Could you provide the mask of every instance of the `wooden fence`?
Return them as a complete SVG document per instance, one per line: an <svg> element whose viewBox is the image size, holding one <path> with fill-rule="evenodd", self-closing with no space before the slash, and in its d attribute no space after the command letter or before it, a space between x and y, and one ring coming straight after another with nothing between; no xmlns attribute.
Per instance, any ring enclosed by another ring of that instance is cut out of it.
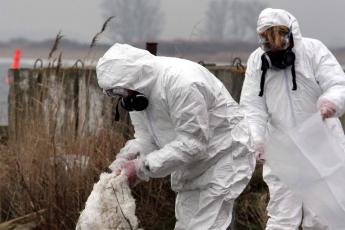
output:
<svg viewBox="0 0 345 230"><path fill-rule="evenodd" d="M43 68L41 69L30 69L10 70L9 75L13 82L10 87L9 100L9 125L8 130L10 142L18 143L34 129L42 129L46 131L48 135L53 135L56 141L61 142L61 141L72 140L76 137L87 134L97 134L98 130L114 125L112 117L112 113L115 103L114 99L108 97L103 94L97 83L95 69L90 69L84 68L80 69L76 68L60 69ZM234 98L238 101L240 96L244 75L243 69L226 66L222 67L212 66L206 66L212 72L222 81ZM120 111L122 114L122 125L118 126L125 135L129 128L129 123L128 114L124 111Z"/></svg>

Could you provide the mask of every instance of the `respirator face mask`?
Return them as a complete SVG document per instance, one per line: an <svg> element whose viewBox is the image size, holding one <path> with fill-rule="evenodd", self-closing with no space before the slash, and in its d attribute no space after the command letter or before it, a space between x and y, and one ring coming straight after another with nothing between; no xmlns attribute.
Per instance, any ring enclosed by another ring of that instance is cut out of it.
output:
<svg viewBox="0 0 345 230"><path fill-rule="evenodd" d="M275 47L275 45L271 43L263 36L259 36L259 42L260 46L265 52L265 57L269 60L267 60L271 66L281 69L284 69L288 67L288 66L292 66L295 60L295 54L292 52L293 42L291 30L287 31L289 32L281 32L279 35L280 42L280 46L279 47Z"/></svg>
<svg viewBox="0 0 345 230"><path fill-rule="evenodd" d="M121 106L128 111L142 111L146 109L148 105L148 100L143 94L135 92L129 96L121 98Z"/></svg>
<svg viewBox="0 0 345 230"><path fill-rule="evenodd" d="M297 88L295 68L295 61L296 57L294 52L291 50L294 46L294 42L291 27L288 32L284 32L280 33L279 37L280 41L280 46L276 47L272 44L263 36L259 36L259 42L260 46L265 52L261 57L261 68L262 72L260 84L260 91L259 96L262 97L263 95L265 80L265 76L269 68L281 69L285 69L291 65L291 70L293 86L292 90L296 90Z"/></svg>
<svg viewBox="0 0 345 230"><path fill-rule="evenodd" d="M126 89L119 87L115 87L110 89L104 90L104 93L109 96L114 98L119 97L121 97L120 98L115 108L114 116L114 120L117 121L119 120L119 116L118 107L119 104L126 110L130 112L133 111L141 111L145 110L148 106L149 102L146 96L138 92L131 90Z"/></svg>
<svg viewBox="0 0 345 230"><path fill-rule="evenodd" d="M113 97L120 97L120 103L122 107L128 111L141 111L146 109L148 105L148 99L142 94L138 92L131 90L126 89L119 87L113 87L115 88L105 90L105 92L108 96Z"/></svg>

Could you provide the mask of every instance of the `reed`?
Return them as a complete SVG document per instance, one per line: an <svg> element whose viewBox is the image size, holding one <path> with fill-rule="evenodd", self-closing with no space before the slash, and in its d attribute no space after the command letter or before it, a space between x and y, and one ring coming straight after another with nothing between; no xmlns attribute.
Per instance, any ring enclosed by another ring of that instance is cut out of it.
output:
<svg viewBox="0 0 345 230"><path fill-rule="evenodd" d="M58 48L60 42L63 36L61 31L59 31L58 34L57 34L52 47L49 53L48 58L49 59L51 59L53 55L53 54Z"/></svg>

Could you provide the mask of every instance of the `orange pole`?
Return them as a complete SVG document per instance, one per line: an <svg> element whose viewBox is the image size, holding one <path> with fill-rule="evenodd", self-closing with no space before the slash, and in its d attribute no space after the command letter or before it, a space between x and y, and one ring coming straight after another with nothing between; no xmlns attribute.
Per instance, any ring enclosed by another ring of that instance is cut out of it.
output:
<svg viewBox="0 0 345 230"><path fill-rule="evenodd" d="M21 51L21 50L17 48L14 53L13 60L11 68L14 69L18 69L20 65Z"/></svg>
<svg viewBox="0 0 345 230"><path fill-rule="evenodd" d="M18 49L15 49L12 63L11 68L14 69L19 69L20 65L21 51L21 50L17 48ZM11 84L12 80L9 76L7 76L4 81L4 83L8 85Z"/></svg>

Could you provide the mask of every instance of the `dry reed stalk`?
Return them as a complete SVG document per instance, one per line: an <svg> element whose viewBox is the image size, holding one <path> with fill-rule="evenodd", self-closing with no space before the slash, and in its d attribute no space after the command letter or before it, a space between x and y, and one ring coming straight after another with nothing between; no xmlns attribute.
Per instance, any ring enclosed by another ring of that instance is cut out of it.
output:
<svg viewBox="0 0 345 230"><path fill-rule="evenodd" d="M107 27L108 23L114 18L114 16L110 16L112 17L107 18L105 22L103 24L101 29L93 38L89 48L91 49L91 48L95 46L96 42L97 42L100 35L104 32Z"/></svg>
<svg viewBox="0 0 345 230"><path fill-rule="evenodd" d="M49 53L48 58L49 59L51 59L53 54L58 48L59 43L63 36L60 30L58 33L59 34L57 34L52 47Z"/></svg>
<svg viewBox="0 0 345 230"><path fill-rule="evenodd" d="M108 25L109 22L114 18L116 17L114 16L110 16L110 17L106 19L102 26L101 30L97 33L96 33L92 39L86 56L83 59L85 64L85 60L89 58L91 53L92 48L95 46L98 40L101 35L106 29Z"/></svg>
<svg viewBox="0 0 345 230"><path fill-rule="evenodd" d="M14 161L18 161L20 165L21 170L9 169L11 174L17 172L17 177L21 180L12 180L12 184L7 180L9 187L0 189L5 189L7 194L14 197L13 201L12 214L6 219L11 219L15 217L24 215L38 209L37 207L47 208L47 212L44 217L48 220L44 226L47 229L72 229L79 215L79 211L83 209L84 203L90 192L94 182L104 167L109 164L109 153L118 150L122 145L121 141L117 143L113 140L122 140L121 135L115 133L111 134L105 131L100 137L86 137L82 140L78 140L74 143L67 143L62 149L66 152L73 152L81 155L82 151L88 150L85 155L90 158L88 168L78 163L68 165L68 161L61 160L61 156L57 154L53 154L54 150L52 144L45 144L39 141L36 146L30 146L29 141L22 148L23 152L19 153L20 158L14 157ZM36 139L34 136L39 133L32 133L31 140ZM50 138L46 138L47 143ZM21 192L26 190L26 194ZM43 148L38 147L42 144ZM44 140L41 137L37 139ZM6 178L8 180L12 178Z"/></svg>
<svg viewBox="0 0 345 230"><path fill-rule="evenodd" d="M57 61L57 63L55 67L55 73L58 74L61 68L62 64L62 50L59 54Z"/></svg>

